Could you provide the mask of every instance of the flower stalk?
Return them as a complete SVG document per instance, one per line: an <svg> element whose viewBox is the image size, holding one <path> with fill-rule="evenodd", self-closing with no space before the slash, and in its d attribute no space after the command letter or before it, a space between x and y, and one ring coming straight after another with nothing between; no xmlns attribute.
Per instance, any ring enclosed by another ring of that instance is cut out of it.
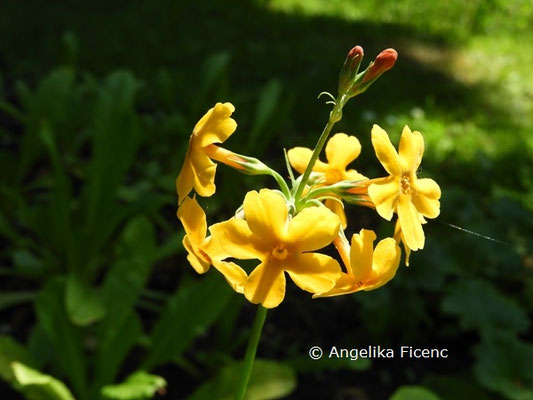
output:
<svg viewBox="0 0 533 400"><path fill-rule="evenodd" d="M254 362L258 345L260 339L263 326L266 318L267 308L260 305L258 305L255 318L246 351L241 374L234 399L237 400L244 400L246 393Z"/></svg>

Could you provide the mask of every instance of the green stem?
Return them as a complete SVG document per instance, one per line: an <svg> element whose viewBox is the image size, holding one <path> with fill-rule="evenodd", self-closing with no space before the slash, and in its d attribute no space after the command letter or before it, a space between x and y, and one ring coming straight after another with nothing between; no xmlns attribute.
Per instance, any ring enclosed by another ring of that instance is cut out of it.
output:
<svg viewBox="0 0 533 400"><path fill-rule="evenodd" d="M266 317L267 309L260 305L259 304L256 314L252 329L248 343L244 360L240 379L234 399L237 400L243 400L245 397L248 384L252 370L255 357L261 333Z"/></svg>
<svg viewBox="0 0 533 400"><path fill-rule="evenodd" d="M319 155L323 148L334 124L340 120L342 116L342 108L347 100L346 95L342 95L336 102L330 114L329 119L313 151L312 155L300 182L295 195L295 201L298 207L299 202L310 175Z"/></svg>

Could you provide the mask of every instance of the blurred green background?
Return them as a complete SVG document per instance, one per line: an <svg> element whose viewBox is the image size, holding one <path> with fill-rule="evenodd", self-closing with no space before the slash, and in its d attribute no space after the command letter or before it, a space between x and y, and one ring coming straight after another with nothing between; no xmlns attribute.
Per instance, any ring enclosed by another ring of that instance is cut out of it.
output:
<svg viewBox="0 0 533 400"><path fill-rule="evenodd" d="M258 352L260 359L251 380L250 399L500 399L533 400L533 353L531 319L533 303L533 2L525 0L452 0L444 2L307 0L169 1L58 2L3 0L0 5L0 366L1 399L219 399L230 398L255 310L214 272L198 277L186 262L176 210L175 182L194 123L218 100L234 103L238 130L226 143L226 148L259 158L283 173L282 148L314 145L331 109L316 97L322 90L336 92L338 72L349 49L359 43L365 50L364 67L382 48L393 47L400 53L397 64L366 92L349 103L336 130L359 136L364 151L352 166L371 178L383 174L369 141L372 124L380 124L396 144L404 124L422 132L427 145L420 176L434 178L442 186L441 216L425 225L426 249L412 255L410 268L401 267L395 279L380 290L315 301L289 283L285 302L269 313ZM449 348L446 360L310 360L306 354L313 345L362 348L367 346ZM270 179L244 177L222 166L218 169L216 196L201 201L212 224L231 216L248 190L275 186ZM392 224L385 224L371 210L350 208L348 235L371 226L381 238L392 234ZM491 240L453 228L446 222L497 240Z"/></svg>

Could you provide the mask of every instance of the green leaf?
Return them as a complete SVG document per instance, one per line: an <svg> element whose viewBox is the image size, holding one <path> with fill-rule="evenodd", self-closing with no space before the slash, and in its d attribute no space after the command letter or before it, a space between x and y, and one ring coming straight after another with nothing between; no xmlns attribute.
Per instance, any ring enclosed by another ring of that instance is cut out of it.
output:
<svg viewBox="0 0 533 400"><path fill-rule="evenodd" d="M14 292L0 293L0 311L5 308L8 308L14 305L17 305L21 303L30 302L34 299L36 293L32 292L23 291L25 292Z"/></svg>
<svg viewBox="0 0 533 400"><path fill-rule="evenodd" d="M106 310L99 290L95 289L87 282L83 281L81 277L75 273L70 273L67 279L66 288L66 307L70 318L73 323L79 326L86 326L98 321L104 317Z"/></svg>
<svg viewBox="0 0 533 400"><path fill-rule="evenodd" d="M74 389L77 394L86 394L86 359L83 349L81 332L71 323L66 311L64 302L65 284L64 280L60 278L55 278L49 282L39 294L36 299L35 304L35 311L38 322L46 333L53 346L58 365L64 374L68 376Z"/></svg>
<svg viewBox="0 0 533 400"><path fill-rule="evenodd" d="M398 388L390 398L390 400L441 400L438 396L428 389L421 386L403 386Z"/></svg>
<svg viewBox="0 0 533 400"><path fill-rule="evenodd" d="M44 263L27 250L15 250L12 255L13 263L16 271L26 276L37 276L43 272L44 268Z"/></svg>
<svg viewBox="0 0 533 400"><path fill-rule="evenodd" d="M144 364L144 369L150 369L156 365L176 358L189 346L193 339L204 331L216 321L224 310L225 306L233 293L221 276L214 271L197 281L186 281L181 284L175 293L169 300L160 319L154 328L151 338L151 346Z"/></svg>
<svg viewBox="0 0 533 400"><path fill-rule="evenodd" d="M102 298L106 305L108 313L99 330L98 336L100 343L97 355L97 364L95 381L97 386L112 382L121 363L142 332L141 324L134 312L134 308L141 292L145 285L150 273L153 260L156 254L156 245L155 230L152 223L145 217L137 217L128 224L124 230L117 246L116 260L112 265L104 281L102 289Z"/></svg>
<svg viewBox="0 0 533 400"><path fill-rule="evenodd" d="M0 377L9 382L13 382L15 378L11 366L12 362L18 361L28 365L35 366L35 362L25 348L20 344L8 336L0 336Z"/></svg>
<svg viewBox="0 0 533 400"><path fill-rule="evenodd" d="M519 340L510 335L501 335L494 341L488 342L484 342L475 347L474 351L477 361L474 367L474 374L480 383L489 389L501 393L507 398L513 400L529 400L533 399L533 345Z"/></svg>
<svg viewBox="0 0 533 400"><path fill-rule="evenodd" d="M25 397L29 400L74 400L74 398L70 391L64 383L49 375L44 374L21 363L17 362L12 362L12 368L15 380L20 386L20 391L24 393Z"/></svg>
<svg viewBox="0 0 533 400"><path fill-rule="evenodd" d="M460 324L463 329L476 329L483 335L489 336L499 331L506 331L520 333L527 331L529 325L527 314L522 307L509 298L505 296L495 289L490 283L480 280L465 280L456 283L449 288L441 306L444 312L455 315L459 318Z"/></svg>
<svg viewBox="0 0 533 400"><path fill-rule="evenodd" d="M256 359L251 374L246 396L246 400L267 400L284 398L293 392L296 387L296 375L290 367L281 363L267 360ZM215 378L205 383L190 396L187 400L209 400L213 399L222 400L232 400L236 388L240 377L242 367L242 363L234 363L223 368Z"/></svg>
<svg viewBox="0 0 533 400"><path fill-rule="evenodd" d="M133 107L138 83L129 72L115 72L106 79L93 115L92 140L93 157L88 181L84 195L87 202L87 224L90 232L97 232L102 229L100 225L106 225L106 219L110 217L117 188L122 182L125 173L133 163L139 142L139 122Z"/></svg>
<svg viewBox="0 0 533 400"><path fill-rule="evenodd" d="M35 93L30 93L26 86L19 83L18 88L18 97L22 102L27 113L25 132L22 140L20 153L21 155L19 166L19 178L23 177L37 157L42 153L42 143L38 138L41 126L43 120L49 121L51 126L56 126L61 124L65 119L67 114L65 110L68 110L72 99L72 94L75 81L75 73L69 68L59 68L50 73L46 78L41 81Z"/></svg>
<svg viewBox="0 0 533 400"><path fill-rule="evenodd" d="M106 399L115 400L139 400L150 399L158 392L162 392L165 388L167 384L165 380L160 376L149 374L143 371L137 371L131 375L122 383L114 385L108 385L103 387L101 393Z"/></svg>
<svg viewBox="0 0 533 400"><path fill-rule="evenodd" d="M70 212L72 199L70 183L68 179L58 150L56 144L56 140L50 126L45 119L40 125L39 135L48 153L49 159L52 165L54 185L52 191L52 196L50 204L45 210L47 211L47 238L53 245L56 251L63 253L66 257L65 261L68 267L73 268L75 261L73 251L73 234L70 222Z"/></svg>

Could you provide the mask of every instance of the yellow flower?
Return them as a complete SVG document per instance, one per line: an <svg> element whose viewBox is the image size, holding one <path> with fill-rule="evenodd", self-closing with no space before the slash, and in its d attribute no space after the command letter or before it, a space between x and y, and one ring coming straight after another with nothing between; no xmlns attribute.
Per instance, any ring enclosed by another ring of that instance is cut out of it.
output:
<svg viewBox="0 0 533 400"><path fill-rule="evenodd" d="M223 142L235 131L237 124L230 116L235 110L234 106L230 103L217 103L214 107L209 110L200 120L196 125L190 138L189 144L182 168L176 181L176 185L180 204L191 191L193 188L200 196L207 197L211 196L215 191L215 186L214 181L216 169L216 164L212 162L207 153L207 150L211 149L210 145Z"/></svg>
<svg viewBox="0 0 533 400"><path fill-rule="evenodd" d="M400 249L393 238L387 238L379 242L374 250L373 243L376 238L375 233L370 230L362 229L359 234L353 234L351 242L351 247L345 239L337 238L335 244L348 273L342 273L334 288L328 292L312 296L315 297L327 297L348 294L363 290L367 291L376 289L384 285L388 282L395 276L399 263L401 253Z"/></svg>
<svg viewBox="0 0 533 400"><path fill-rule="evenodd" d="M326 153L327 163L317 160L313 168L314 172L324 173L324 184L330 185L343 180L362 180L367 178L359 173L355 169L346 170L347 166L358 157L361 151L361 146L359 141L356 137L347 135L343 133L337 133L329 139L325 149ZM297 147L289 150L288 155L289 160L294 169L301 174L304 172L311 158L312 150L308 148Z"/></svg>
<svg viewBox="0 0 533 400"><path fill-rule="evenodd" d="M433 179L418 179L416 175L417 169L420 165L424 150L424 143L422 135L418 131L412 132L406 125L403 129L399 146L399 153L397 153L385 131L377 125L374 125L372 131L372 141L377 157L385 169L390 175L385 178L376 179L368 188L368 193L380 216L390 221L395 211L397 213L404 243L411 250L423 249L425 240L421 217L434 218L438 216L440 211L439 199L441 195L440 187Z"/></svg>
<svg viewBox="0 0 533 400"><path fill-rule="evenodd" d="M215 254L209 254L208 248L211 240L211 236L206 238L207 229L206 216L203 210L197 202L195 198L186 197L178 209L177 216L184 228L186 234L182 242L188 253L187 259L197 273L202 274L208 271L211 264L220 272L222 273L232 288L241 294L243 291L243 285L247 278L247 273L234 263L221 261Z"/></svg>
<svg viewBox="0 0 533 400"><path fill-rule="evenodd" d="M337 133L328 140L325 151L328 162L327 163L317 160L312 171L323 174L324 185L331 185L344 180L365 180L367 178L353 169L346 170L348 165L358 157L361 151L361 146L359 141L356 137L347 135L343 133ZM304 172L311 158L312 150L308 148L297 147L289 150L288 155L289 160L294 169L301 174ZM327 199L325 205L339 216L343 230L347 225L346 218L342 204L338 201Z"/></svg>
<svg viewBox="0 0 533 400"><path fill-rule="evenodd" d="M326 255L312 252L330 244L337 235L339 228L339 221L336 215L324 207L310 207L303 210L293 218L289 217L286 203L282 196L271 190L264 189L259 192L253 191L247 194L244 201L244 212L246 220L235 218L213 226L211 230L213 238L209 249L212 253L240 259L258 259L262 262L253 270L244 286L244 296L253 303L260 303L267 308L277 307L282 301L285 294L285 271L298 287L312 293L322 293L331 289L341 272L339 264L332 258Z"/></svg>

